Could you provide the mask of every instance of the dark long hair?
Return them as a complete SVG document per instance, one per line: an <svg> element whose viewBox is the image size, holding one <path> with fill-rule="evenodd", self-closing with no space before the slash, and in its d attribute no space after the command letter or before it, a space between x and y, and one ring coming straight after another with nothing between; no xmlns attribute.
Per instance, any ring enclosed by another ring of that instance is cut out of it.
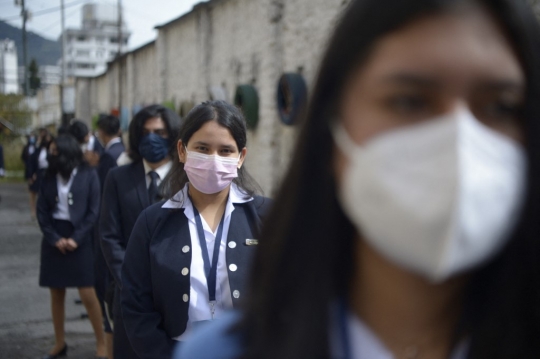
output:
<svg viewBox="0 0 540 359"><path fill-rule="evenodd" d="M238 327L246 339L243 358L329 358L329 306L338 297L347 297L354 268L354 228L339 206L335 191L336 185L332 170L333 143L328 123L336 115L346 80L363 63L378 39L421 16L447 11L461 1L449 0L358 0L351 3L338 24L326 50L290 167L265 225L250 282L250 290L242 320ZM528 80L524 113L529 169L527 202L519 224L511 241L499 256L474 273L466 293L462 327L471 340L469 358L481 359L540 358L540 277L539 184L540 146L536 143L540 137L540 72L540 32L535 17L521 0L480 0L475 2L487 8L496 18L514 46Z"/></svg>
<svg viewBox="0 0 540 359"><path fill-rule="evenodd" d="M229 130L231 135L235 141L239 151L246 147L247 141L247 131L245 118L240 110L233 105L221 100L203 102L191 110L185 118L180 130L178 138L175 144L180 140L186 145L191 137L196 132L206 123L211 121L215 121L221 126ZM171 197L182 189L189 180L184 169L184 164L179 161L179 157L176 150L173 156L173 166L162 184L161 189L164 198ZM262 193L261 189L254 179L250 176L244 164L238 171L238 177L233 180L244 194L250 197L255 194Z"/></svg>
<svg viewBox="0 0 540 359"><path fill-rule="evenodd" d="M146 121L152 118L158 117L162 119L166 126L171 144L169 149L169 153L172 157L176 148L175 144L173 140L177 137L180 124L180 117L173 111L161 105L156 104L150 105L140 110L133 118L129 126L129 157L135 162L140 161L142 158L139 152L139 145L143 135L144 125Z"/></svg>
<svg viewBox="0 0 540 359"><path fill-rule="evenodd" d="M83 164L83 154L78 142L74 136L67 134L63 134L52 140L52 143L56 143L57 154L53 164L50 160L52 159L50 155L48 157L49 162L50 162L46 172L47 176L55 176L59 173L64 179L68 179L73 169Z"/></svg>

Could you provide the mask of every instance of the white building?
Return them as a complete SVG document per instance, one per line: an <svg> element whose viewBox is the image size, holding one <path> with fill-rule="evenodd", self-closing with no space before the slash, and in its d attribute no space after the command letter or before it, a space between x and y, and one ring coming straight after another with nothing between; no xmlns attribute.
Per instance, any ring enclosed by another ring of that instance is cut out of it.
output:
<svg viewBox="0 0 540 359"><path fill-rule="evenodd" d="M121 29L119 33L118 20L118 9L116 5L110 4L94 4L90 3L83 6L82 11L82 29L67 29L65 33L66 37L66 77L93 77L105 72L107 66L107 62L115 58L119 50L123 52L127 51L127 46L130 33L123 21ZM120 45L118 40L121 36Z"/></svg>
<svg viewBox="0 0 540 359"><path fill-rule="evenodd" d="M13 93L18 93L19 86L18 85L18 78L17 55L16 47L14 41L7 39L0 41L0 93L4 94Z"/></svg>
<svg viewBox="0 0 540 359"><path fill-rule="evenodd" d="M61 80L61 69L59 66L47 65L40 65L39 68L38 75L41 81L41 87L46 87L50 85L56 85L60 84Z"/></svg>

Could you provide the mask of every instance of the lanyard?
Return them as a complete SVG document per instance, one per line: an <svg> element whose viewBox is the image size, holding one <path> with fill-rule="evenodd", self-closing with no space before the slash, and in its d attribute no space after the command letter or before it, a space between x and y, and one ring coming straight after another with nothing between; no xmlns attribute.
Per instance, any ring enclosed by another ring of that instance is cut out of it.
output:
<svg viewBox="0 0 540 359"><path fill-rule="evenodd" d="M219 254L219 249L221 244L225 213L223 215L218 227L213 252L212 265L210 262L202 223L199 212L193 204L193 208L198 235L199 240L202 252L202 256L204 264L204 270L207 281L207 285L212 317L213 320L215 309L215 304L216 300L215 296L216 290L216 286L217 266Z"/></svg>
<svg viewBox="0 0 540 359"><path fill-rule="evenodd" d="M352 356L350 342L350 336L347 317L347 305L345 299L341 299L338 304L338 324L340 333L339 337L341 338L341 344L343 352L343 359L352 359Z"/></svg>

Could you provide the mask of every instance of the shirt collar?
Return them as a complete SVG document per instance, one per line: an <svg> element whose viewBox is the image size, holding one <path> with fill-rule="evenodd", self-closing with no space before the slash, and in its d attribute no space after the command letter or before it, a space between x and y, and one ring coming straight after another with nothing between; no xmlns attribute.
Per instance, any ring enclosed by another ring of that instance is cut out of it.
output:
<svg viewBox="0 0 540 359"><path fill-rule="evenodd" d="M187 183L182 190L177 193L162 206L162 208L172 208L176 209L183 208L187 211L192 209L191 201L190 200L188 194L189 183ZM253 197L249 196L249 198L234 182L231 185L227 202L227 205L234 203L245 203L253 200Z"/></svg>
<svg viewBox="0 0 540 359"><path fill-rule="evenodd" d="M116 137L112 139L107 143L106 147L105 145L105 150L108 150L113 144L120 143L121 141L120 137Z"/></svg>
<svg viewBox="0 0 540 359"><path fill-rule="evenodd" d="M154 170L158 175L161 181L162 180L163 180L170 170L172 166L172 161L168 161L168 162L159 167ZM146 160L143 159L143 163L145 172L145 175L148 175L149 172L153 170L151 168L149 165Z"/></svg>

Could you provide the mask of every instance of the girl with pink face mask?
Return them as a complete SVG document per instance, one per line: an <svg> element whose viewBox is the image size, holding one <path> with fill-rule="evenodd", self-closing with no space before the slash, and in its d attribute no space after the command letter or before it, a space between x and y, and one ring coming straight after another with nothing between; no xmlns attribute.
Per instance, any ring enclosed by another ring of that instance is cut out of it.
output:
<svg viewBox="0 0 540 359"><path fill-rule="evenodd" d="M271 202L268 198L257 196L260 188L247 172L243 164L247 154L245 120L239 109L223 101L213 101L199 104L185 118L177 143L178 151L171 170L163 182L161 190L169 200L150 206L140 215L134 228L127 248L122 271L122 313L127 334L139 358L170 358L175 344L184 340L187 333L194 328L220 317L226 310L237 306L246 294L245 286L252 258L258 243L258 230Z"/></svg>

